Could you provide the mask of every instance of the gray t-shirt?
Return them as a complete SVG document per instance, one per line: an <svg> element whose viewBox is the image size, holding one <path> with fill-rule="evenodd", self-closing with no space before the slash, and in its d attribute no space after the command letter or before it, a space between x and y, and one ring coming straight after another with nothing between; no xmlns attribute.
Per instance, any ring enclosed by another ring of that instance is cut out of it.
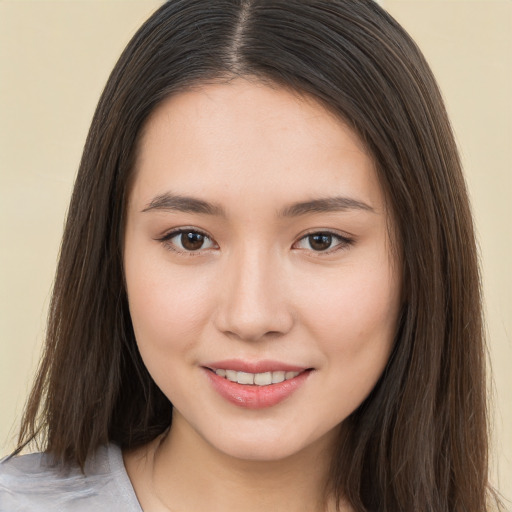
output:
<svg viewBox="0 0 512 512"><path fill-rule="evenodd" d="M63 471L51 464L49 456L43 453L28 454L0 461L0 512L74 512L97 511L120 512L142 512L141 508L125 469L121 449L117 445L111 444L99 448L93 457L88 458L83 474L78 467L72 467Z"/></svg>

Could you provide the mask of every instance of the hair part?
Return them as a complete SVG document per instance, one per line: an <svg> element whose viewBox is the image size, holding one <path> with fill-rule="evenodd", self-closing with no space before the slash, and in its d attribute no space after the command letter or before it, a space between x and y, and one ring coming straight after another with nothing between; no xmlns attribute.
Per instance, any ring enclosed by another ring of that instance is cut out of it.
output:
<svg viewBox="0 0 512 512"><path fill-rule="evenodd" d="M216 0L172 0L163 5L136 33L121 56L108 81L92 121L70 205L51 304L44 353L22 423L17 451L39 436L43 448L63 464L74 461L83 467L86 459L99 445L114 441L124 449L143 445L164 431L172 422L172 405L152 380L139 355L128 309L122 259L125 211L138 143L149 116L165 97L214 80L228 80L240 76L287 88L314 98L350 126L359 136L373 158L394 220L403 269L403 304L393 352L382 377L372 393L346 421L332 463L329 488L339 502L346 500L358 511L430 510L455 512L488 510L486 383L479 272L470 208L457 150L440 93L424 57L406 32L372 0Z"/></svg>

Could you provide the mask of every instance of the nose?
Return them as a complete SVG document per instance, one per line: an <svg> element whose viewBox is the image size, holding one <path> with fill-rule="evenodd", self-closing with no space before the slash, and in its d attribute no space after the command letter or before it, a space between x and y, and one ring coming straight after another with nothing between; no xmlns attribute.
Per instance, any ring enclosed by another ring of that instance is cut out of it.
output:
<svg viewBox="0 0 512 512"><path fill-rule="evenodd" d="M283 267L277 260L263 250L257 251L248 250L243 254L233 255L232 261L227 263L223 280L224 284L220 299L216 317L216 328L228 336L246 341L256 341L264 338L281 336L291 331L294 321L290 301L287 295Z"/></svg>

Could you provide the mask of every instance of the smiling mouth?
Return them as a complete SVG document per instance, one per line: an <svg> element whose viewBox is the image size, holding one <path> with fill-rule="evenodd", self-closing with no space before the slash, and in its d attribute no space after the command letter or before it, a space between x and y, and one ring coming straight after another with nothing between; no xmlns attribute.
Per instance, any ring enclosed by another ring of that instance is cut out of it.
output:
<svg viewBox="0 0 512 512"><path fill-rule="evenodd" d="M226 369L213 369L209 368L209 370L215 373L216 375L232 382L244 385L263 386L267 386L280 383L294 378L304 372L310 370L294 371L273 371L258 373L251 373Z"/></svg>
<svg viewBox="0 0 512 512"><path fill-rule="evenodd" d="M255 363L242 362L238 360L232 360L211 364L203 367L214 390L229 402L239 407L256 410L274 406L287 399L306 382L314 369L294 366L268 361L262 361Z"/></svg>

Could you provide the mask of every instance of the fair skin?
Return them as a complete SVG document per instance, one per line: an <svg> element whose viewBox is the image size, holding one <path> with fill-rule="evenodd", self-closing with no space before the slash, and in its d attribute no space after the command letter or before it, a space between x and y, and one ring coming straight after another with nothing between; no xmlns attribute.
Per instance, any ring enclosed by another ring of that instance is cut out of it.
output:
<svg viewBox="0 0 512 512"><path fill-rule="evenodd" d="M373 162L354 133L316 102L280 88L238 78L229 83L208 84L167 98L153 113L142 136L128 205L124 261L130 310L140 353L153 379L174 405L172 429L143 449L125 453L125 463L142 508L147 511L217 512L223 510L306 512L332 510L333 504L325 501L325 487L332 451L344 420L363 402L381 375L391 351L400 302L399 268L389 238L390 221Z"/></svg>

